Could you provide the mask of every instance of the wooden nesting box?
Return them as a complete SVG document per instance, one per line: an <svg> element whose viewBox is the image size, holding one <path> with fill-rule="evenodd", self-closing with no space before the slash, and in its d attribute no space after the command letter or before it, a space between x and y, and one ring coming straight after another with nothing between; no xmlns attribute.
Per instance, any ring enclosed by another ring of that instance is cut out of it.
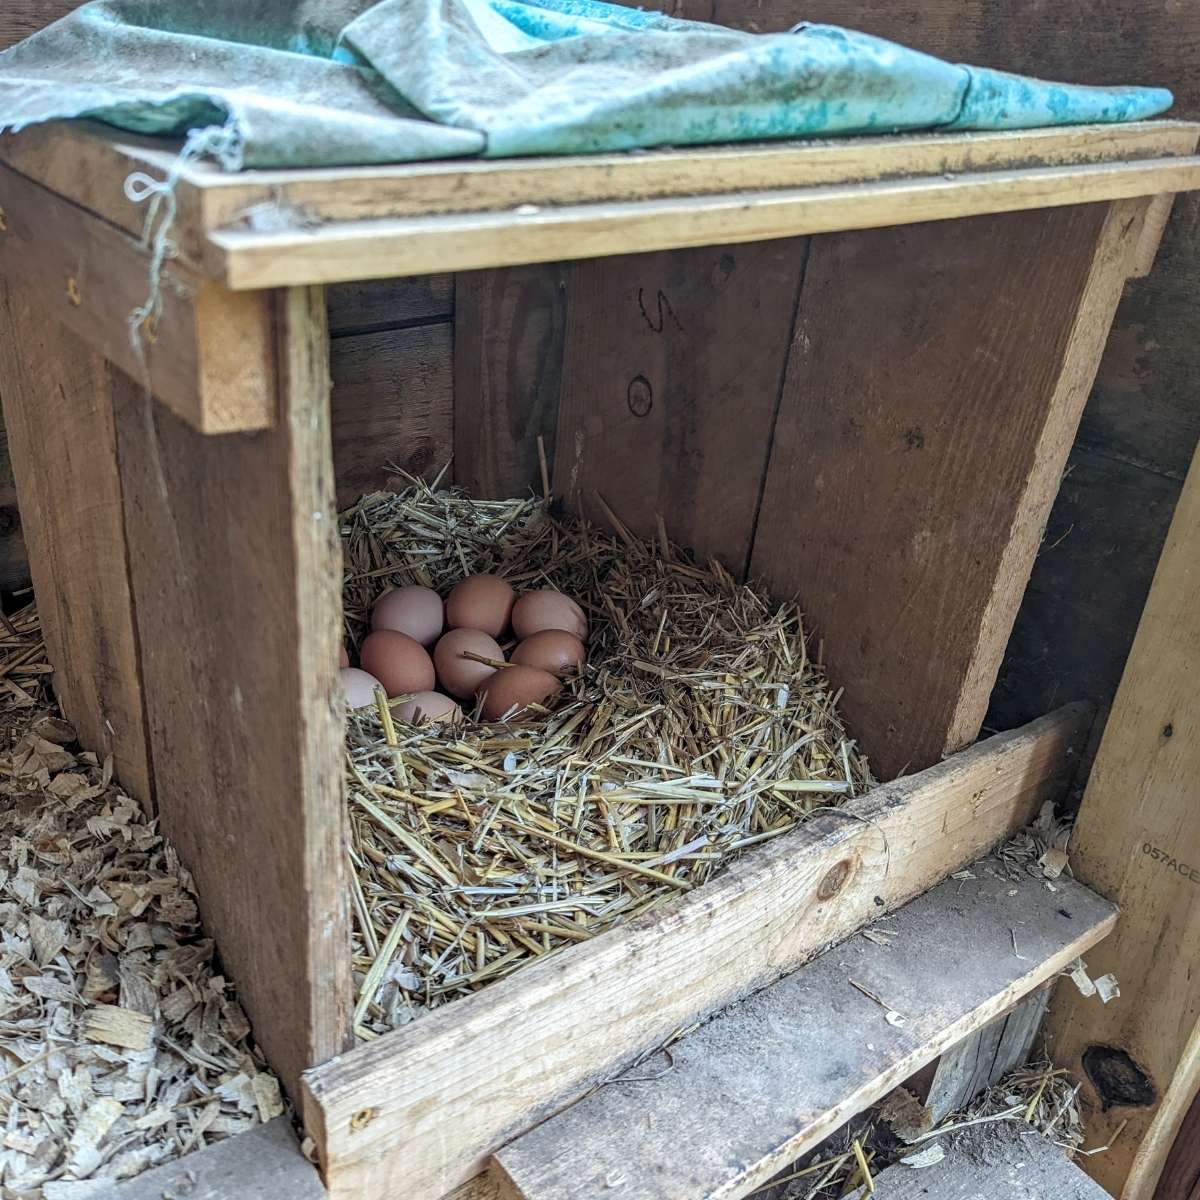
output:
<svg viewBox="0 0 1200 1200"><path fill-rule="evenodd" d="M91 747L113 755L121 781L159 816L198 881L204 913L269 1056L302 1108L334 1196L436 1198L476 1176L496 1149L675 1031L801 964L822 946L933 886L1016 828L1066 785L1087 716L1075 707L972 747L1123 283L1148 269L1174 193L1200 187L1196 125L1164 122L1013 133L933 135L557 159L223 175L198 164L181 172L160 320L135 350L127 320L149 289L141 213L121 188L132 170L164 175L173 158L158 145L77 126L30 131L0 146L0 249L4 322L0 382L39 602L63 707ZM365 1046L351 1048L348 882L344 879L341 704L336 678L341 573L334 500L388 484L392 465L432 473L452 459L450 478L481 496L520 494L538 483L537 436L549 449L555 490L568 506L598 518L597 493L631 527L649 533L660 515L675 539L801 602L815 628L850 724L885 781L845 817L822 817L759 851L666 911L559 955ZM1033 988L1063 965L1046 957L1025 980Z"/></svg>

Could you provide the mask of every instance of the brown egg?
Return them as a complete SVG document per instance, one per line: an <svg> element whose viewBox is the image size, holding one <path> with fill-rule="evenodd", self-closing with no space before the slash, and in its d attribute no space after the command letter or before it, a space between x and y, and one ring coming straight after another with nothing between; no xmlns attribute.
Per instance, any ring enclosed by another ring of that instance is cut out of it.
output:
<svg viewBox="0 0 1200 1200"><path fill-rule="evenodd" d="M497 668L461 656L464 650L498 661L503 661L503 652L493 637L479 630L464 628L448 631L438 642L433 655L438 677L443 687L453 696L464 698L471 696L481 683L496 672Z"/></svg>
<svg viewBox="0 0 1200 1200"><path fill-rule="evenodd" d="M344 644L342 644L340 648L339 661L339 668L344 669L350 667L350 660L348 652Z"/></svg>
<svg viewBox="0 0 1200 1200"><path fill-rule="evenodd" d="M531 704L541 704L561 689L561 683L554 675L533 666L513 666L497 671L494 676L479 686L478 694L483 700L482 713L487 720L498 720L513 708L518 712Z"/></svg>
<svg viewBox="0 0 1200 1200"><path fill-rule="evenodd" d="M450 629L464 628L481 630L497 639L507 629L514 604L515 594L508 582L494 575L484 574L471 576L458 583L450 592L445 605L446 623Z"/></svg>
<svg viewBox="0 0 1200 1200"><path fill-rule="evenodd" d="M388 591L377 600L372 612L372 630L391 630L406 634L424 646L432 645L442 633L444 625L443 603L439 595L429 588L418 586L407 586Z"/></svg>
<svg viewBox="0 0 1200 1200"><path fill-rule="evenodd" d="M431 691L425 691L417 694L394 708L393 713L398 720L409 723L436 724L445 722L455 723L461 720L463 715L460 707L455 701L440 693Z"/></svg>
<svg viewBox="0 0 1200 1200"><path fill-rule="evenodd" d="M558 629L546 629L533 634L520 643L511 654L511 663L535 667L555 675L562 675L574 672L586 663L586 651L582 642L574 635Z"/></svg>
<svg viewBox="0 0 1200 1200"><path fill-rule="evenodd" d="M339 670L339 677L348 705L354 710L376 703L375 689L381 685L377 679L366 671L355 668L344 668Z"/></svg>
<svg viewBox="0 0 1200 1200"><path fill-rule="evenodd" d="M389 698L399 695L432 690L436 682L433 662L425 649L413 638L403 633L392 630L377 630L366 637L361 649L360 660L362 668L376 677L382 684Z"/></svg>
<svg viewBox="0 0 1200 1200"><path fill-rule="evenodd" d="M523 594L515 603L512 613L513 630L519 639L524 639L544 630L553 629L563 630L574 635L582 641L586 641L588 630L587 620L583 611L575 601L556 591L545 589Z"/></svg>

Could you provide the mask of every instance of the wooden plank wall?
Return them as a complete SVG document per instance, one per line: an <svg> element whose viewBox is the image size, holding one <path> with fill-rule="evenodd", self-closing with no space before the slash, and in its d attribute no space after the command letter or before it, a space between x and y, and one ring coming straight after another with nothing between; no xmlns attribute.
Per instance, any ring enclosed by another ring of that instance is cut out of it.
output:
<svg viewBox="0 0 1200 1200"><path fill-rule="evenodd" d="M1200 428L1200 230L1200 193L1178 199L1155 268L1148 278L1131 283L1124 296L992 701L988 725L1009 728L1072 698L1086 697L1106 706L1116 690ZM785 31L801 20L843 24L914 46L942 57L1079 83L1143 83L1168 86L1176 93L1175 117L1200 116L1200 7L1169 0L918 0L900 5L893 0L649 0L641 6L753 31Z"/></svg>

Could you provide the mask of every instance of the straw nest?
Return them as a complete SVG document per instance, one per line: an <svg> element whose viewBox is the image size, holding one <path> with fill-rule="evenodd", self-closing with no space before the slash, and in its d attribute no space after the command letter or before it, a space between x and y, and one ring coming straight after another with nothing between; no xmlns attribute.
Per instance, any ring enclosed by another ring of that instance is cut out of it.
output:
<svg viewBox="0 0 1200 1200"><path fill-rule="evenodd" d="M473 714L456 730L402 725L384 705L356 712L347 726L347 759L357 978L356 1032L367 1039L575 942L586 941L703 883L741 851L784 833L816 808L842 803L870 785L869 769L838 717L836 693L807 645L797 607L772 603L713 563L701 567L660 533L654 543L636 539L614 518L615 536L561 515L537 499L484 502L415 483L401 493L370 494L342 515L347 632L353 644L362 642L373 601L389 586L419 583L444 592L467 573L498 572L518 589L551 586L579 600L591 622L588 665L546 710L504 723L483 723Z"/></svg>

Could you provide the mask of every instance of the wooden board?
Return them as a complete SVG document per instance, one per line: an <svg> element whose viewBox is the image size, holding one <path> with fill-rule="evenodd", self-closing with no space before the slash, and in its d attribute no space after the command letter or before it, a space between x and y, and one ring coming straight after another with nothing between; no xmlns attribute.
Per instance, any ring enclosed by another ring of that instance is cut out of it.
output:
<svg viewBox="0 0 1200 1200"><path fill-rule="evenodd" d="M331 337L378 332L388 329L453 320L455 300L455 280L453 275L432 275L404 278L352 282L335 285L327 289L328 324Z"/></svg>
<svg viewBox="0 0 1200 1200"><path fill-rule="evenodd" d="M1186 156L1129 162L1011 169L765 191L543 207L528 205L502 211L338 222L280 228L269 233L225 227L207 235L213 253L207 265L229 289L244 290L410 274L435 273L772 239L847 230L866 229L1157 195L1200 187L1200 157Z"/></svg>
<svg viewBox="0 0 1200 1200"><path fill-rule="evenodd" d="M88 1193L87 1200L254 1200L278 1197L282 1200L323 1200L325 1193L318 1174L303 1156L287 1117L278 1117L264 1125L215 1143L134 1178Z"/></svg>
<svg viewBox="0 0 1200 1200"><path fill-rule="evenodd" d="M924 1104L937 1123L965 1109L977 1096L1026 1062L1042 1023L1049 1001L1049 988L1041 988L1001 1017L952 1047L938 1060Z"/></svg>
<svg viewBox="0 0 1200 1200"><path fill-rule="evenodd" d="M1122 905L1123 915L1114 938L1088 960L1093 974L1116 973L1123 995L1106 1007L1063 988L1056 996L1048 1029L1056 1060L1082 1074L1090 1135L1103 1145L1125 1121L1124 1135L1108 1153L1089 1159L1088 1170L1109 1192L1123 1200L1150 1198L1176 1133L1200 1083L1200 999L1194 986L1193 966L1200 951L1200 824L1196 818L1196 780L1200 772L1200 695L1195 684L1200 670L1200 459L1198 455L1181 496L1127 666L1100 747L1072 841L1072 860L1077 876Z"/></svg>
<svg viewBox="0 0 1200 1200"><path fill-rule="evenodd" d="M39 305L45 318L63 323L88 346L140 381L151 386L162 401L197 428L212 433L264 428L275 420L273 379L263 373L270 337L268 306L262 296L234 295L218 285L170 264L164 270L161 288L162 310L156 326L145 331L141 358L130 342L129 315L146 302L151 289L149 253L135 239L0 165L0 272L19 292L22 302Z"/></svg>
<svg viewBox="0 0 1200 1200"><path fill-rule="evenodd" d="M283 294L276 304L280 420L271 431L214 438L197 433L127 379L117 379L117 430L131 571L162 826L196 879L206 928L215 937L265 1053L293 1095L300 1071L337 1053L347 1045L351 993L347 900L342 851L342 700L336 676L341 576L329 434L328 364L323 296L316 290Z"/></svg>
<svg viewBox="0 0 1200 1200"><path fill-rule="evenodd" d="M305 1074L304 1124L317 1142L327 1185L335 1199L382 1200L401 1193L409 1200L434 1200L482 1170L487 1154L580 1096L594 1080L620 1068L698 1018L799 966L815 952L931 886L1027 822L1047 798L1061 794L1073 771L1077 745L1089 722L1087 711L1071 707L1020 730L982 743L917 776L878 788L840 813L825 814L743 858L711 883L654 914L556 955Z"/></svg>
<svg viewBox="0 0 1200 1200"><path fill-rule="evenodd" d="M0 51L5 49L29 36L46 25L66 15L80 4L81 0L6 0L4 10L0 15Z"/></svg>
<svg viewBox="0 0 1200 1200"><path fill-rule="evenodd" d="M887 946L858 937L833 949L693 1031L501 1150L493 1158L492 1171L505 1200L679 1200L734 1200L749 1194L956 1042L1053 977L1112 930L1117 910L1083 886L1066 879L1052 894L1041 880L1022 873L1014 878L993 861L974 863L971 878L949 880L886 918Z"/></svg>
<svg viewBox="0 0 1200 1200"><path fill-rule="evenodd" d="M111 393L104 360L61 326L21 300L10 284L0 282L0 392L15 476L20 492L47 655L56 670L54 685L65 716L76 727L83 745L101 755L112 754L118 781L152 813L153 791L136 633L128 575Z"/></svg>
<svg viewBox="0 0 1200 1200"><path fill-rule="evenodd" d="M1166 1161L1163 1171L1153 1195L1155 1200L1200 1200L1200 1093L1188 1110Z"/></svg>
<svg viewBox="0 0 1200 1200"><path fill-rule="evenodd" d="M979 1200L992 1197L1007 1200L1109 1200L1108 1195L1073 1164L1055 1144L1018 1121L988 1125L986 1144L971 1138L939 1141L948 1154L939 1164L919 1170L899 1163L875 1177L875 1200Z"/></svg>
<svg viewBox="0 0 1200 1200"><path fill-rule="evenodd" d="M1156 122L976 133L943 133L663 150L647 153L401 164L391 166L224 173L209 163L190 164L182 173L177 194L179 213L175 234L182 260L196 266L220 267L205 240L210 230L239 225L248 209L270 204L328 223L459 212L510 211L527 204L559 206L772 189L1037 166L1124 161L1193 153L1197 128L1178 122ZM140 235L144 212L125 198L120 184L132 168L164 175L172 166L175 148L156 140L119 133L98 124L66 123L0 139L0 161L134 234Z"/></svg>
<svg viewBox="0 0 1200 1200"><path fill-rule="evenodd" d="M592 493L598 492L616 514L642 536L655 537L657 516L661 516L672 539L704 556L716 556L740 578L746 569L808 250L807 238L592 260L574 265L554 489L573 509L605 522Z"/></svg>
<svg viewBox="0 0 1200 1200"><path fill-rule="evenodd" d="M924 767L976 737L1136 242L1144 201L815 238L809 260L750 569L777 595L796 594L823 642L830 675L845 689L842 710L881 778Z"/></svg>
<svg viewBox="0 0 1200 1200"><path fill-rule="evenodd" d="M453 457L453 327L446 322L331 339L333 454L339 507L347 505L367 491L404 486L393 467L431 480Z"/></svg>
<svg viewBox="0 0 1200 1200"><path fill-rule="evenodd" d="M542 492L537 440L541 435L548 462L554 461L562 386L570 267L561 263L462 274L458 278L455 324L454 396L455 410L455 480L479 498L501 498Z"/></svg>

